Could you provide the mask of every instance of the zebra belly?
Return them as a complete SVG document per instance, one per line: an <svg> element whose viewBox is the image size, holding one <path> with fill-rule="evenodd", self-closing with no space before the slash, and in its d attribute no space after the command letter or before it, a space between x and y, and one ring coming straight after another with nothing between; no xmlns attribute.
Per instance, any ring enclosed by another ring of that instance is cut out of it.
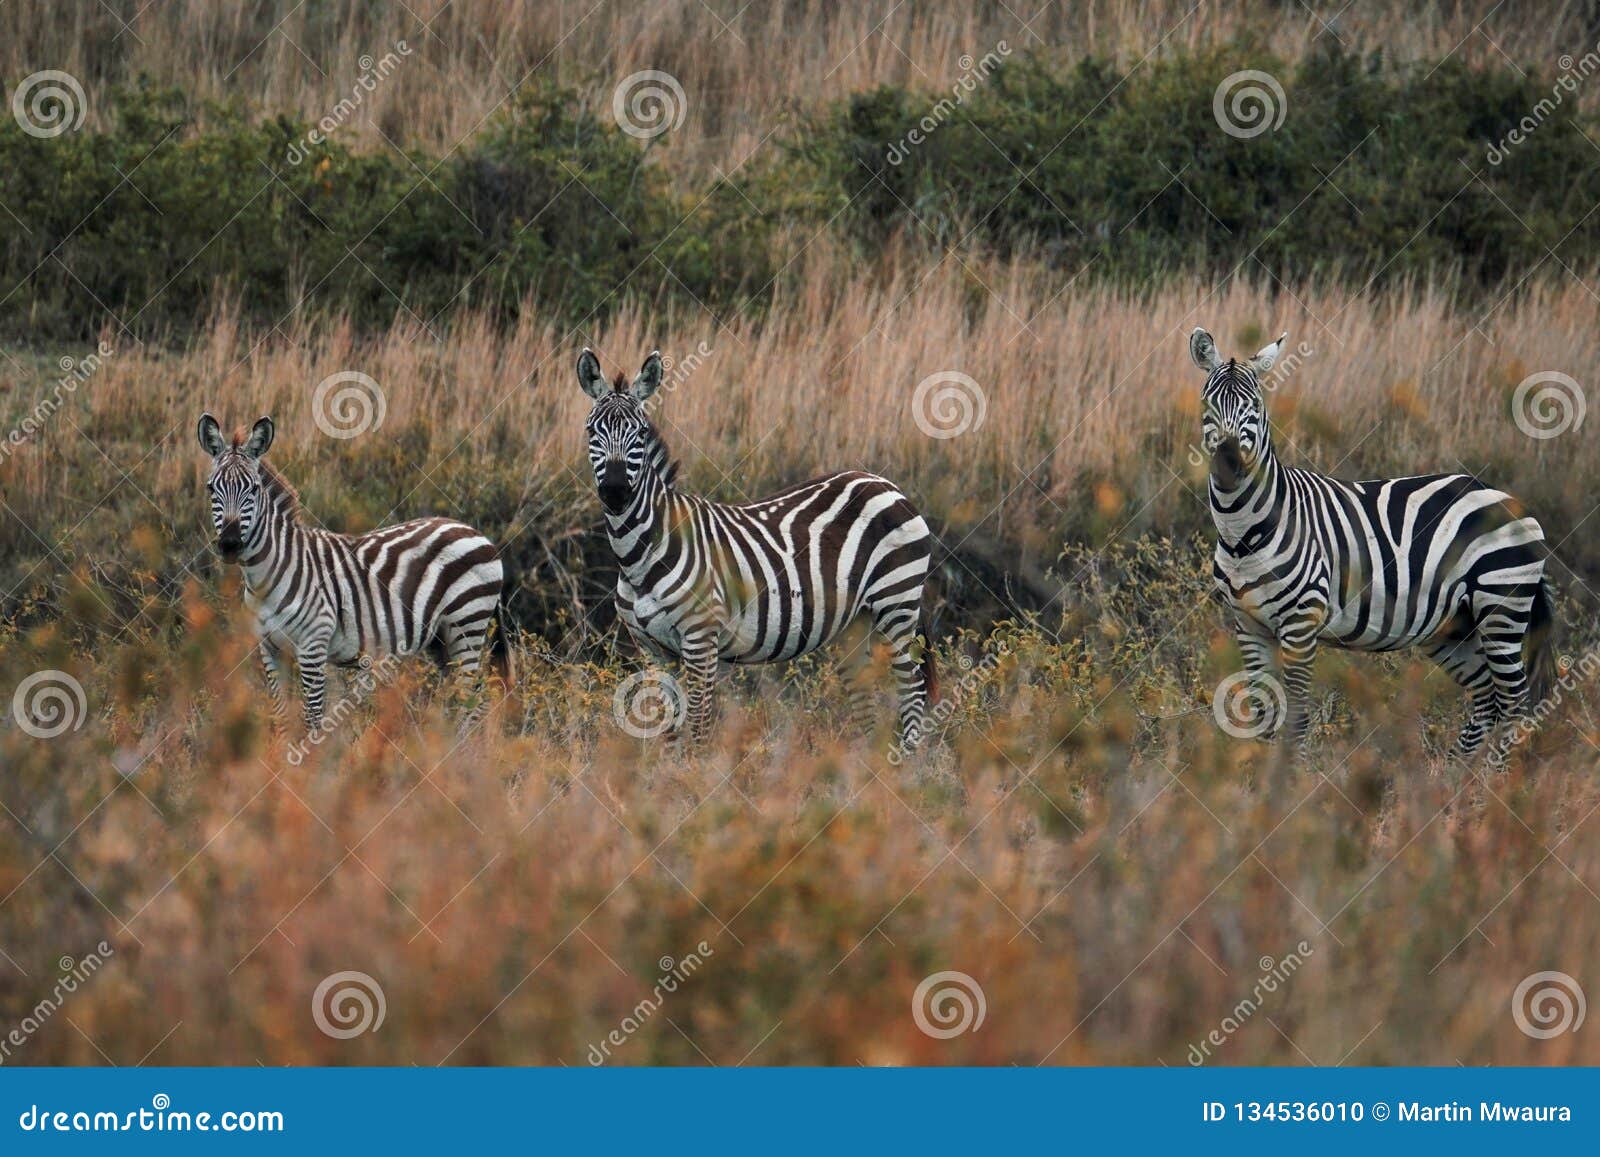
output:
<svg viewBox="0 0 1600 1157"><path fill-rule="evenodd" d="M358 661L362 654L361 640L358 633L348 624L341 624L330 641L328 658L330 663L342 666L352 665Z"/></svg>
<svg viewBox="0 0 1600 1157"><path fill-rule="evenodd" d="M1337 607L1330 605L1329 618L1321 637L1330 644L1348 650L1375 652L1401 650L1429 643L1457 630L1464 613L1470 625L1470 600L1466 582L1453 584L1447 594L1435 602L1427 616L1383 626L1382 620L1373 618L1369 607L1367 621L1362 621L1360 604L1352 600ZM1402 613L1412 609L1402 606Z"/></svg>
<svg viewBox="0 0 1600 1157"><path fill-rule="evenodd" d="M726 661L744 664L754 664L792 659L829 641L832 635L818 639L814 646L807 646L796 630L780 631L763 620L764 608L758 601L752 601L728 616L719 638L719 656Z"/></svg>

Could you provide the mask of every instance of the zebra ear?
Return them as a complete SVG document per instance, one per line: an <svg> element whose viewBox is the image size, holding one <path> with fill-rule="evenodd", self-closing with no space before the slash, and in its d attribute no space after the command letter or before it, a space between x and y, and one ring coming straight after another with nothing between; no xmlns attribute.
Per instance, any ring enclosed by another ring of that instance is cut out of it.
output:
<svg viewBox="0 0 1600 1157"><path fill-rule="evenodd" d="M581 387L588 396L597 400L611 391L610 385L606 382L598 360L592 350L586 347L582 352L577 363L577 373Z"/></svg>
<svg viewBox="0 0 1600 1157"><path fill-rule="evenodd" d="M203 414L198 424L197 431L198 440L203 449L208 455L215 457L224 451L224 443L217 420L208 412Z"/></svg>
<svg viewBox="0 0 1600 1157"><path fill-rule="evenodd" d="M263 456L272 443L275 435L275 427L271 417L263 416L254 425L248 437L241 447L243 453L254 460Z"/></svg>
<svg viewBox="0 0 1600 1157"><path fill-rule="evenodd" d="M1196 327L1190 338L1190 350L1192 359L1199 368L1209 374L1215 371L1221 362L1212 336L1204 328Z"/></svg>
<svg viewBox="0 0 1600 1157"><path fill-rule="evenodd" d="M659 351L652 351L645 361L631 388L631 395L637 402L643 402L656 392L662 382L663 374L663 363Z"/></svg>
<svg viewBox="0 0 1600 1157"><path fill-rule="evenodd" d="M1258 373L1264 373L1272 368L1280 354L1282 346L1288 337L1285 331L1273 342L1256 353L1250 360L1251 368Z"/></svg>

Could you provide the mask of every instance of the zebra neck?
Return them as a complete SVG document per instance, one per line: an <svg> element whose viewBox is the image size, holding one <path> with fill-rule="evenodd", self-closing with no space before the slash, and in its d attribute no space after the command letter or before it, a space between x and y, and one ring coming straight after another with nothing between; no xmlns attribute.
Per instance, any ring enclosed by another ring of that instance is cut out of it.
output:
<svg viewBox="0 0 1600 1157"><path fill-rule="evenodd" d="M1228 554L1239 555L1252 553L1270 541L1282 517L1287 496L1284 485L1284 473L1269 443L1265 443L1255 468L1234 487L1224 489L1213 474L1209 481L1209 504L1221 546Z"/></svg>
<svg viewBox="0 0 1600 1157"><path fill-rule="evenodd" d="M298 503L292 491L282 491L269 487L266 502L240 558L246 589L258 600L270 595L287 562L299 555L304 543L314 532L302 525L298 517Z"/></svg>
<svg viewBox="0 0 1600 1157"><path fill-rule="evenodd" d="M641 581L671 528L689 517L688 500L672 491L648 466L640 475L640 486L626 508L618 514L606 513L608 539L623 572L631 583Z"/></svg>

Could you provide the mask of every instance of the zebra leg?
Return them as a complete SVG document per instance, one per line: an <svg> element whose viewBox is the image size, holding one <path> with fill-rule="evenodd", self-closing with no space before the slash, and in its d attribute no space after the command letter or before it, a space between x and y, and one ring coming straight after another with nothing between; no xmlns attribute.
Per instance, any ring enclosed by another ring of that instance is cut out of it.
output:
<svg viewBox="0 0 1600 1157"><path fill-rule="evenodd" d="M932 660L927 650L929 642L918 630L921 618L921 592L919 587L914 602L903 601L879 607L874 613L874 627L887 638L893 650L891 665L895 678L898 698L900 747L905 751L914 750L920 743L927 729L927 710L930 691L929 678Z"/></svg>
<svg viewBox="0 0 1600 1157"><path fill-rule="evenodd" d="M1285 636L1281 644L1285 693L1288 709L1287 741L1297 756L1304 753L1310 725L1310 684L1318 646L1315 632L1296 632Z"/></svg>
<svg viewBox="0 0 1600 1157"><path fill-rule="evenodd" d="M1237 644L1252 682L1258 684L1265 679L1276 679L1276 640L1253 632L1243 619L1235 619L1235 635ZM1262 738L1271 739L1281 730L1284 720L1280 715L1271 720L1270 727ZM1277 697L1272 696L1274 703Z"/></svg>
<svg viewBox="0 0 1600 1157"><path fill-rule="evenodd" d="M1430 648L1426 653L1447 672L1455 682L1469 693L1469 715L1451 750L1451 758L1464 761L1476 753L1495 724L1498 717L1489 666L1474 634L1465 638L1447 640Z"/></svg>
<svg viewBox="0 0 1600 1157"><path fill-rule="evenodd" d="M309 732L319 729L322 723L326 680L326 665L328 649L328 640L320 639L300 646L296 651L304 700L303 707L305 725Z"/></svg>
<svg viewBox="0 0 1600 1157"><path fill-rule="evenodd" d="M492 612L489 616L476 612L461 621L446 621L440 628L446 655L446 664L451 676L453 698L467 706L458 725L458 734L464 736L477 726L487 709L487 699L478 693L483 689L477 677L482 664Z"/></svg>
<svg viewBox="0 0 1600 1157"><path fill-rule="evenodd" d="M265 678L272 700L272 726L274 733L281 733L284 728L287 710L286 698L282 683L282 660L281 651L264 637L259 644L259 652Z"/></svg>
<svg viewBox="0 0 1600 1157"><path fill-rule="evenodd" d="M1497 732L1501 726L1509 726L1520 731L1530 726L1528 703L1529 680L1523 659L1521 644L1517 642L1505 644L1485 645L1485 651L1492 682L1492 700ZM1505 762L1505 750L1498 742L1492 749L1492 763L1498 767Z"/></svg>
<svg viewBox="0 0 1600 1157"><path fill-rule="evenodd" d="M694 746L702 745L709 736L713 709L718 657L716 634L714 630L704 629L684 634L681 651L686 677L686 722L689 739Z"/></svg>
<svg viewBox="0 0 1600 1157"><path fill-rule="evenodd" d="M1522 729L1529 725L1529 673L1525 664L1523 643L1530 628L1533 596L1519 597L1509 590L1503 593L1481 594L1475 599L1476 623L1475 632L1493 684L1493 702L1498 724ZM1504 763L1504 751L1497 745L1493 752L1493 762L1497 765Z"/></svg>

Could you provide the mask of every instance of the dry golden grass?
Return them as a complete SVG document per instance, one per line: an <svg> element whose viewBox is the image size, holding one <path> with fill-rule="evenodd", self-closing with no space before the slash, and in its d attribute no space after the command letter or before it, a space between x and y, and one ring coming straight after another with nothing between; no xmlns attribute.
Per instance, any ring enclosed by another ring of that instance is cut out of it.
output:
<svg viewBox="0 0 1600 1157"><path fill-rule="evenodd" d="M1084 657L1028 631L999 636L1011 654L973 685L940 753L892 767L885 738L840 727L846 696L828 675L758 679L732 699L712 749L692 756L625 737L610 717L617 669L558 666L525 652L520 700L461 742L408 674L297 766L262 732L260 695L237 620L190 596L181 641L135 640L101 648L92 665L43 634L4 645L0 666L10 679L31 663L56 662L83 675L92 708L83 730L49 741L0 731L11 830L0 849L0 940L8 952L0 1015L19 1022L54 979L57 960L107 940L116 955L13 1055L25 1063L592 1063L592 1047L623 1025L610 1064L1176 1063L1233 1016L1209 1063L1596 1063L1592 1033L1535 1041L1516 1029L1509 998L1524 975L1552 967L1582 976L1600 931L1592 688L1585 688L1539 756L1504 777L1450 779L1420 750L1414 720L1449 698L1417 665L1341 679L1352 712L1318 748L1313 769L1269 793L1268 748L1222 737L1208 716L1141 724L1127 678L1136 665L1099 637ZM318 1030L311 1009L318 982L346 969L372 976L386 997L382 1030L339 1041ZM917 983L937 970L961 970L983 989L983 1027L945 1041L923 1034L911 1013ZM656 1009L639 1012L664 969L696 952L698 971ZM1193 598L1193 573L1139 593L1167 613ZM1300 970L1262 999L1257 979L1293 952ZM1172 622L1185 644L1222 655L1206 624Z"/></svg>
<svg viewBox="0 0 1600 1157"><path fill-rule="evenodd" d="M466 317L438 344L403 328L368 343L334 327L256 336L221 318L193 350L121 350L0 467L5 598L0 690L42 669L69 671L86 689L84 726L52 740L0 727L0 1027L23 1021L54 981L57 958L109 941L116 958L14 1053L14 1063L584 1063L675 961L706 943L705 966L611 1054L616 1063L1182 1063L1277 961L1306 941L1305 966L1212 1052L1215 1063L1600 1063L1591 1033L1537 1041L1517 1030L1509 1005L1517 981L1545 968L1583 975L1600 937L1596 689L1575 687L1533 751L1495 778L1449 775L1422 747L1447 739L1461 703L1447 680L1418 662L1330 656L1322 665L1318 744L1309 770L1274 785L1270 748L1221 735L1204 705L1237 660L1206 600L1204 549L1147 537L1206 519L1188 456L1198 385L1184 335L1202 321L1233 351L1286 328L1311 349L1272 398L1288 456L1360 475L1478 463L1529 500L1557 540L1580 528L1598 452L1587 427L1534 444L1509 419L1508 392L1530 371L1596 364L1592 298L1571 282L1531 285L1483 321L1432 289L1374 299L1331 288L1179 285L1142 297L1056 287L1028 268L934 266L897 252L862 274L820 241L765 322L625 314L601 332L571 336L529 323L503 336ZM1037 626L941 640L944 686L958 708L940 749L897 767L888 760L887 708L872 734L848 723L850 678L825 662L752 673L732 686L712 748L694 755L631 739L614 723L611 693L637 662L590 646L579 665L528 639L514 698L460 745L420 669L379 693L300 764L271 736L233 580L207 552L196 415L279 418L278 460L321 520L354 529L396 510L454 512L481 523L511 551L595 521L571 362L584 339L630 371L647 349L713 352L666 397L660 412L696 486L735 497L827 468L866 464L901 480L953 541L975 526L1059 571L1066 590ZM343 368L371 373L388 399L383 428L344 443L319 435L309 408L313 384ZM369 973L387 997L383 1030L344 1041L318 1032L310 1010L317 983L342 969ZM942 442L921 434L909 409L917 381L949 368L972 374L987 400L983 425ZM986 994L985 1025L945 1042L921 1033L910 1011L918 981L946 968L969 973ZM1561 569L1572 655L1594 645L1581 583ZM53 358L4 400L8 422L49 388ZM1004 643L1010 657L964 683L961 663ZM1585 560L1581 534L1557 555Z"/></svg>
<svg viewBox="0 0 1600 1157"><path fill-rule="evenodd" d="M0 462L7 503L50 543L121 478L77 432L81 430L134 472L188 559L202 547L194 421L207 408L231 425L271 412L280 426L275 454L322 520L352 530L396 514L448 513L479 522L492 502L490 533L503 537L556 508L593 512L582 436L583 398L571 367L581 346L594 345L608 371L634 371L653 347L675 360L658 418L693 487L729 499L748 497L829 469L866 468L898 480L954 535L985 525L1051 563L1063 539L1205 528L1204 467L1193 458L1200 380L1186 353L1189 329L1204 323L1228 353L1247 353L1285 329L1293 355L1269 402L1285 460L1353 478L1468 469L1522 497L1543 518L1562 562L1587 574L1596 558L1577 529L1589 509L1587 492L1567 483L1600 469L1600 448L1584 427L1548 441L1528 439L1512 420L1511 397L1516 384L1539 370L1583 376L1600 358L1591 295L1574 279L1536 281L1493 306L1454 307L1443 288L1403 289L1377 299L1335 286L1260 287L1238 279L1219 289L1196 281L1137 296L1102 287L1064 289L1031 266L995 267L889 251L866 273L825 240L812 245L764 319L622 312L603 329L573 333L527 321L503 335L478 318L460 318L438 343L404 323L374 339L358 339L347 327L310 325L285 335L246 333L225 317L189 352L121 349L72 398L71 418ZM340 442L319 434L310 400L315 383L342 369L369 373L383 389L388 413L380 437ZM917 383L943 370L969 374L982 396L982 423L955 438L930 439L917 424ZM13 394L11 413L20 413L60 371L42 359L37 380ZM24 558L40 552L35 540L11 527L0 540Z"/></svg>
<svg viewBox="0 0 1600 1157"><path fill-rule="evenodd" d="M552 77L586 91L604 109L620 79L645 68L666 71L680 80L688 100L689 120L663 144L693 163L726 169L740 162L793 108L887 83L937 90L955 82L963 53L980 57L1004 39L1013 50L1041 50L1070 59L1089 53L1110 55L1131 67L1151 55L1196 48L1250 32L1271 52L1291 59L1334 40L1402 62L1453 53L1463 59L1499 62L1503 56L1553 69L1558 55L1588 49L1586 4L1560 0L1531 21L1519 9L1485 0L1414 4L1356 0L1334 16L1305 7L1252 0L1195 5L1186 0L1112 0L1032 6L933 0L902 4L840 5L811 0L750 4L680 0L644 5L592 4L549 0L520 4L358 2L230 4L212 0L113 0L63 9L44 0L16 0L0 8L0 74L13 81L43 68L63 69L78 77L93 96L143 75L208 99L242 98L258 109L319 120L353 92L364 56L380 57L402 38L417 53L371 94L341 136L381 150L384 136L399 144L449 150L462 141L531 76Z"/></svg>

